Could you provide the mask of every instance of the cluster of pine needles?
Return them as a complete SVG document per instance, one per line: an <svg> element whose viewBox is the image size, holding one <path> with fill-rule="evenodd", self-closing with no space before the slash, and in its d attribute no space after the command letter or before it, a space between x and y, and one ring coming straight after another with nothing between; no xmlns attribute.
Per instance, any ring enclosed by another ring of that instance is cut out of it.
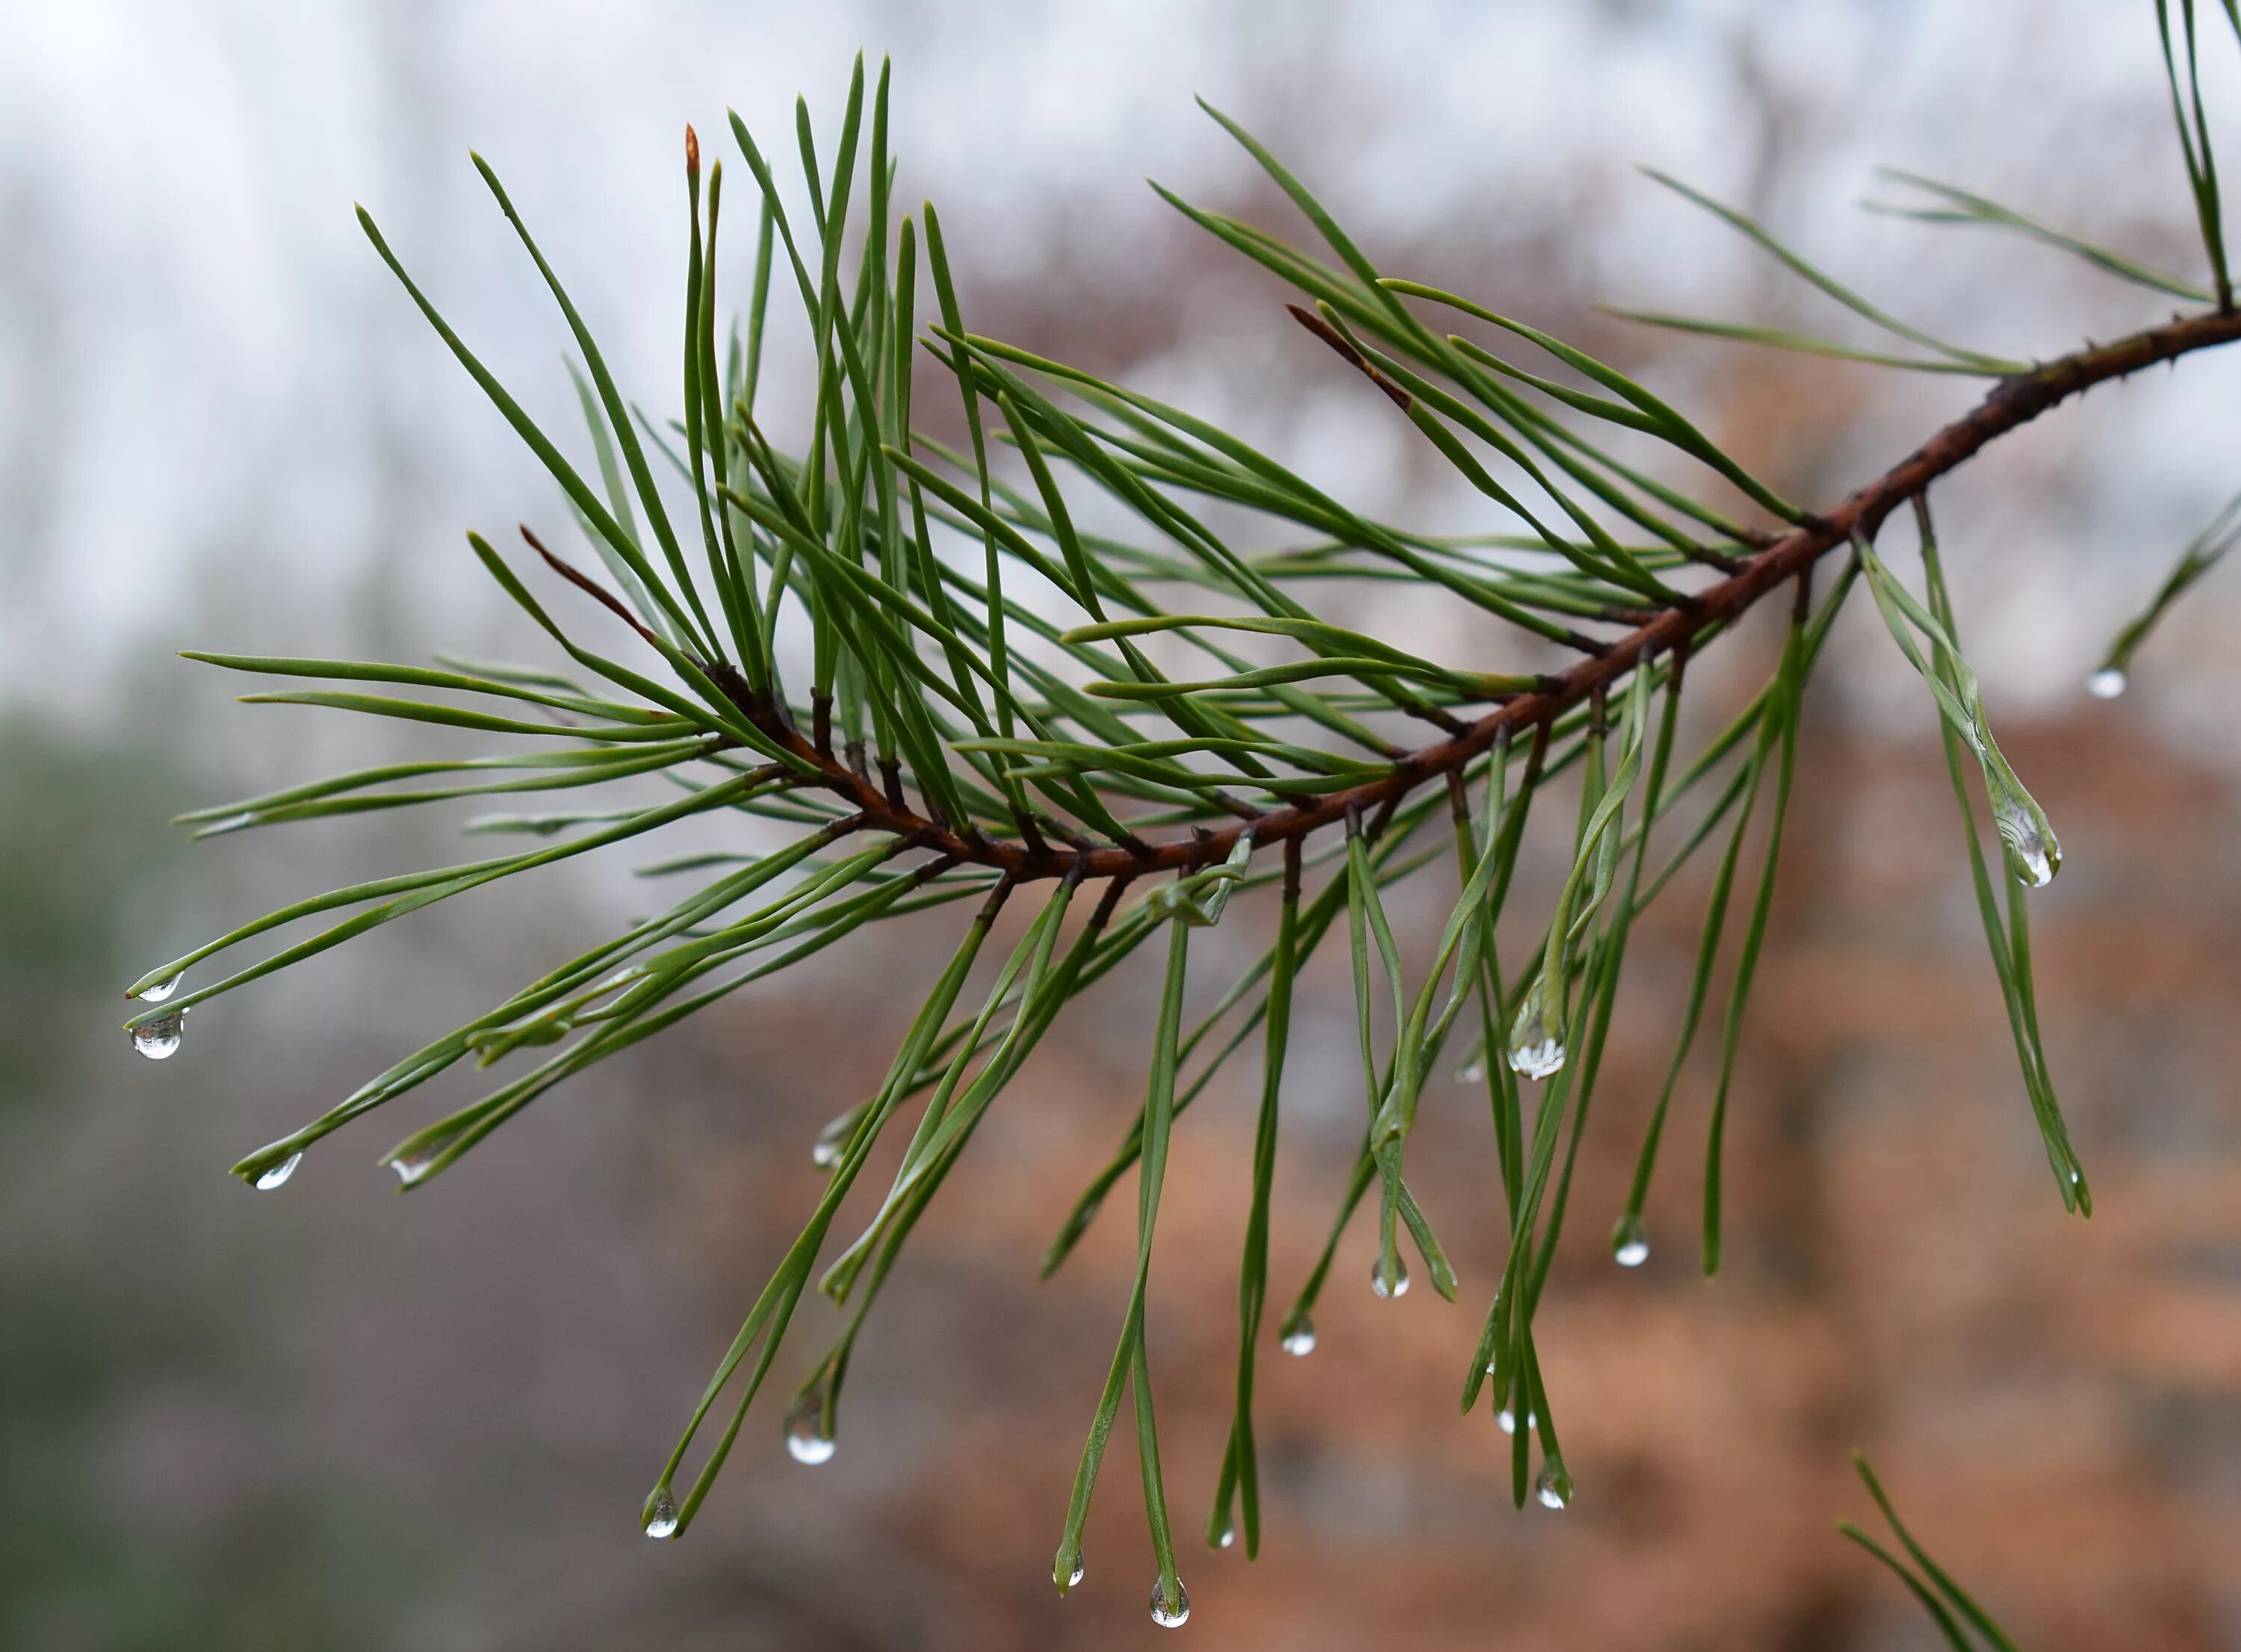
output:
<svg viewBox="0 0 2241 1652"><path fill-rule="evenodd" d="M847 1312L786 1411L796 1458L831 1456L852 1352L913 1229L986 1114L1061 1013L1148 943L1165 956L1143 1107L1043 1260L1057 1270L1124 1178L1136 1174L1137 1265L1053 1562L1061 1591L1081 1578L1080 1531L1123 1398L1131 1402L1163 1624L1187 1616L1158 1447L1144 1302L1174 1122L1256 1033L1263 1069L1240 1278L1235 1414L1204 1533L1257 1553L1261 1520L1252 1398L1268 1300L1271 1185L1297 974L1342 934L1358 1007L1364 1132L1319 1261L1276 1319L1278 1345L1304 1354L1342 1230L1375 1190L1377 1294L1462 1288L1407 1175L1407 1152L1428 1078L1451 1067L1487 1097L1509 1246L1460 1388L1466 1412L1483 1400L1508 1430L1514 1496L1562 1508L1574 1495L1535 1335L1635 920L1702 851L1716 859L1682 1027L1610 1242L1622 1265L1648 1256L1643 1211L1676 1090L1736 927L1704 1157L1700 1250L1708 1274L1723 1255L1722 1144L1739 1040L1775 888L1809 683L1835 620L1862 585L1935 703L1977 900L2032 1114L2065 1207L2091 1207L2049 1073L2035 1000L2026 895L2060 868L2055 833L1996 743L1965 656L1921 486L1919 594L1874 546L1883 506L1823 518L1789 503L1643 385L1560 339L1456 294L1383 275L1301 182L1233 121L1214 115L1307 218L1320 251L1167 195L1180 212L1296 291L1293 316L1482 495L1502 531L1457 539L1368 519L1268 455L1183 410L967 329L934 206L897 217L885 67L868 100L860 58L829 165L802 107L798 139L806 218L735 115L759 233L742 315L719 336L717 250L725 175L689 132L682 417L658 421L623 398L583 319L487 164L474 163L554 298L574 345L590 465L572 462L453 331L362 210L365 231L438 334L560 485L597 571L522 534L536 561L626 628L626 658L594 652L489 540L469 538L493 579L572 663L569 671L440 658L434 666L196 653L214 665L331 684L251 696L525 739L490 755L387 764L187 814L198 836L462 798L568 791L576 807L475 817L470 833L529 838L529 846L298 900L166 962L134 984L133 1040L151 1056L177 1049L186 1011L439 900L701 816L780 823L783 847L676 856L640 869L691 891L448 1032L236 1167L258 1187L278 1187L315 1143L464 1061L519 1069L497 1089L403 1139L385 1158L409 1187L438 1176L559 1082L746 987L895 918L954 903L973 913L873 1092L833 1120L811 1149L825 1188L708 1383L642 1511L650 1535L680 1535L699 1509L809 1293ZM2159 4L2187 167L2214 270L2205 289L1945 184L1894 173L1930 205L1885 209L2022 234L2221 318L2231 311L2206 128ZM1880 348L1704 318L1643 316L1662 324L2017 386L2053 370L1955 345L1890 316L1731 208L1666 178L1891 341ZM1511 628L1529 665L1497 674L1435 660L1321 615L1388 585L1427 591ZM1675 750L1688 665L1778 588L1790 612L1773 675L1699 750ZM757 413L773 286L797 293L816 371L807 432L782 451ZM1185 1013L1194 936L1261 900L1274 902L1274 939L1201 1016ZM1570 866L1547 912L1507 907L1527 819L1573 790ZM1458 890L1433 950L1406 960L1385 912L1394 885L1447 863ZM2010 1643L1892 1520L1927 1585L1857 1529L1962 1646L1957 1620ZM2240 533L2230 507L2096 674L2106 692L2158 616ZM876 1148L908 1122L899 1165L855 1235L826 1259L826 1239ZM255 939L314 918L328 926L190 991L181 975ZM924 360L958 401L966 446L927 436L913 405ZM1208 510L1276 528L1274 549L1241 545ZM585 793L649 776L666 788L650 803ZM990 939L1015 906L1026 927L1007 950ZM2193 7L2177 34L2192 85Z"/></svg>

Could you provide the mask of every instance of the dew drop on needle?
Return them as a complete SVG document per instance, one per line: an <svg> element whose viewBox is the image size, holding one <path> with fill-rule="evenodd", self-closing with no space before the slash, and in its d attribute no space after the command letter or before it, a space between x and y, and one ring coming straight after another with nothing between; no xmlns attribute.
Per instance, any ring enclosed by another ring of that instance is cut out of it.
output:
<svg viewBox="0 0 2241 1652"><path fill-rule="evenodd" d="M165 1060L177 1053L183 1040L184 1008L133 1027L130 1032L132 1046L142 1055L151 1060Z"/></svg>
<svg viewBox="0 0 2241 1652"><path fill-rule="evenodd" d="M1649 1246L1645 1227L1639 1215L1629 1214L1621 1219L1612 1235L1612 1252L1615 1261L1622 1267L1631 1268L1642 1266L1649 1256Z"/></svg>
<svg viewBox="0 0 2241 1652"><path fill-rule="evenodd" d="M811 1467L828 1462L836 1451L836 1441L825 1429L826 1395L821 1385L796 1396L787 1410L786 1420L786 1441L789 1454L796 1461Z"/></svg>
<svg viewBox="0 0 2241 1652"><path fill-rule="evenodd" d="M1178 1577L1172 1601L1167 1597L1161 1580L1155 1578L1150 1598L1150 1610L1153 1622L1160 1627L1171 1629L1180 1627L1187 1621L1191 1609L1187 1589Z"/></svg>
<svg viewBox="0 0 2241 1652"><path fill-rule="evenodd" d="M1522 1076L1537 1081L1547 1078L1562 1068L1567 1055L1562 1040L1549 1030L1542 1018L1535 1013L1527 1017L1513 1033L1508 1047L1508 1060L1512 1069Z"/></svg>

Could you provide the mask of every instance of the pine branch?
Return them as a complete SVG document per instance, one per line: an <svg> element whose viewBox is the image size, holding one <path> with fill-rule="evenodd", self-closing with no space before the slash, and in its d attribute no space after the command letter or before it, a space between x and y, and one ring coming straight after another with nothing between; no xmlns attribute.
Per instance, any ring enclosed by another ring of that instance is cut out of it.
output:
<svg viewBox="0 0 2241 1652"><path fill-rule="evenodd" d="M1890 512L1975 457L1986 445L2097 385L2241 338L2241 311L2187 317L2057 358L1998 382L1975 409L1937 431L1910 455L1860 487L1825 515L1816 516L1743 561L1736 572L1605 645L1604 651L1545 679L1546 686L1515 697L1451 738L1422 746L1390 762L1384 776L1211 833L1074 853L960 833L943 822L895 805L875 786L792 728L768 701L751 693L736 674L717 667L710 674L770 741L816 771L813 781L852 806L859 829L894 833L966 863L993 868L1023 882L1068 874L1092 880L1199 867L1223 859L1246 830L1262 848L1289 842L1343 822L1349 812L1373 813L1465 768L1497 742L1549 724L1643 665L1732 622L1776 588L1858 534L1871 539Z"/></svg>
<svg viewBox="0 0 2241 1652"><path fill-rule="evenodd" d="M589 372L575 379L600 487L581 474L441 317L368 216L362 222L415 306L539 458L621 593L521 530L569 593L623 625L671 674L667 682L580 644L478 535L473 554L523 612L586 675L443 659L443 668L266 656L194 654L224 669L484 697L499 711L327 688L244 698L569 743L532 754L389 763L180 817L197 834L512 791L572 789L658 777L675 793L655 803L479 817L474 833L586 832L548 846L354 885L296 902L181 955L135 981L127 1026L144 1054L167 1058L192 1007L437 902L687 819L739 813L792 828L784 847L672 857L639 869L708 881L405 1058L236 1173L261 1189L281 1186L318 1141L471 1057L481 1067L539 1049L534 1066L397 1145L382 1161L423 1187L565 1079L869 926L904 913L978 899L976 913L876 1090L822 1131L810 1150L829 1182L721 1361L643 1508L649 1535L690 1528L806 1297L853 1308L786 1411L797 1460L832 1455L847 1365L910 1234L982 1120L1059 1016L1157 935L1168 939L1146 1100L1127 1139L1078 1201L1044 1261L1060 1266L1131 1169L1139 1172L1138 1267L1111 1368L1093 1416L1053 1580L1062 1591L1081 1577L1080 1535L1124 1389L1133 1400L1161 1622L1189 1609L1175 1562L1143 1318L1154 1227L1175 1122L1256 1027L1266 1028L1234 1408L1207 1540L1220 1545L1241 1510L1248 1554L1261 1535L1252 1411L1293 979L1344 915L1361 1048L1366 1133L1321 1258L1277 1328L1280 1346L1301 1355L1314 1346L1311 1312L1355 1209L1378 1188L1375 1289L1396 1299L1408 1288L1401 1233L1452 1301L1459 1288L1405 1157L1429 1075L1459 1022L1473 1044L1461 1067L1484 1078L1509 1249L1463 1388L1468 1411L1488 1388L1510 1433L1513 1496L1562 1508L1574 1497L1533 1328L1569 1202L1633 920L1725 828L1685 1020L1613 1241L1622 1265L1649 1254L1642 1213L1668 1112L1704 1005L1763 780L1773 775L1769 838L1729 981L1704 1194L1705 1266L1717 1266L1723 1221L1720 1156L1741 1028L1773 897L1804 691L1831 626L1856 583L1870 591L1939 712L1971 873L2020 1067L2065 1208L2091 1214L2040 1038L2024 896L2059 869L2050 822L2001 754L1963 652L1925 502L1931 485L2072 396L2158 364L2241 339L2241 313L2223 304L2027 368L1943 343L1898 321L1730 210L1694 196L1824 292L1936 358L1897 359L1998 377L1984 399L1913 452L1815 515L1788 503L1671 404L1597 358L1489 306L1381 272L1298 179L1233 121L1218 120L1320 235L1334 264L1251 226L1166 198L1309 301L1290 313L1374 391L1384 416L1405 418L1488 507L1529 530L1440 539L1368 518L1269 455L1177 406L967 331L935 211L891 224L888 81L857 63L829 173L799 122L810 220L798 237L769 162L735 115L733 130L762 198L746 343L719 361L715 326L721 174L687 129L684 417L663 426L627 402L494 171L477 165L565 318ZM1388 579L1435 592L1577 657L1552 673L1470 670L1420 657L1317 612L1298 593L1312 581ZM1781 669L1693 759L1673 752L1685 665L1755 607L1789 591L1794 606ZM782 249L806 317L816 365L806 452L781 452L754 413L772 273ZM1580 786L1568 875L1506 973L1500 934L1528 813L1538 793L1575 772ZM1281 884L1277 943L1186 1033L1182 1021L1190 931L1221 922L1234 896ZM1427 959L1413 964L1387 920L1383 890L1450 856L1459 880ZM1752 526L1602 446L1604 426L1702 466L1783 527ZM2213 169L2183 12L2190 95L2173 105L2219 292L2226 293ZM819 1255L883 1134L920 1107L887 1192L821 1274ZM957 381L970 452L923 436L910 416L920 350ZM2131 278L2151 272L1946 186L1924 185L1978 220L2027 234ZM329 926L193 991L180 978L204 960L323 913ZM1029 884L1054 885L976 1000L965 995L1007 904ZM2102 677L2235 536L2226 517L2192 545ZM1874 546L1890 513L1911 501L1921 525L1926 601ZM1479 341L1435 331L1409 304L1433 304L1544 354L1557 368L1533 371ZM697 574L646 458L656 448L692 496L706 571ZM1134 518L1152 543L1079 528L1068 487L1092 486ZM1961 754L1976 759L2004 849L2008 911L2001 915ZM1201 499L1281 525L1276 550L1240 549L1194 512ZM1653 878L1651 839L1699 786L1716 794ZM788 691L780 612L808 634L806 684ZM1021 572L1054 590L1079 622L1021 600ZM922 247L940 318L922 334L915 314ZM1272 663L1241 656L1239 639L1272 639L1306 656ZM672 1488L704 1424L718 1435L681 1496ZM934 532L961 536L979 565L945 559ZM1847 556L1816 605L1814 572L1831 552ZM1973 1606L1898 1535L1964 1616ZM1761 342L1856 351L1723 324ZM851 235L850 203L867 197L869 228ZM1162 669L1162 646L1189 651L1187 670ZM993 467L1007 449L1031 485Z"/></svg>

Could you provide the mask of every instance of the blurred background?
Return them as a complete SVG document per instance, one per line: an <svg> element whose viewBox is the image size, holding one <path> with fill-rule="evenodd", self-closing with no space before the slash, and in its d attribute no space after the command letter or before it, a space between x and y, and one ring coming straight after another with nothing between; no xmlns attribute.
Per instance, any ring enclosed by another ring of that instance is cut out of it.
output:
<svg viewBox="0 0 2241 1652"><path fill-rule="evenodd" d="M1633 170L1649 161L1743 205L1911 320L2000 354L2052 354L2157 319L2159 305L2081 265L1965 231L1904 224L1855 210L1886 162L1961 183L2191 274L2200 265L2149 8L2101 0L1512 0L1502 4L438 3L269 0L17 7L0 17L0 1644L66 1648L1089 1648L1143 1644L1153 1572L1126 1450L1105 1475L1075 1594L1047 1575L1082 1435L1127 1295L1132 1224L1109 1214L1058 1281L1035 1262L1140 1100L1153 987L1141 968L1064 1024L1000 1107L915 1241L852 1373L840 1453L812 1472L787 1461L766 1401L689 1542L656 1545L637 1528L639 1500L743 1312L814 1197L807 1144L883 1067L921 980L952 944L947 918L837 950L564 1088L409 1202L374 1158L472 1091L424 1094L317 1150L282 1194L257 1197L224 1174L384 1065L641 907L628 866L576 861L383 931L194 1017L185 1050L162 1065L126 1046L117 993L146 967L257 912L336 884L468 853L464 814L365 818L187 846L171 813L432 744L294 708L242 708L182 647L424 660L432 650L542 658L465 552L462 531L566 526L548 482L383 272L351 220L363 200L454 324L555 429L572 425L558 317L466 160L498 167L628 389L658 411L675 402L681 127L735 108L782 150L798 90L829 136L859 47L894 59L900 199L940 205L969 323L1228 422L1369 512L1445 531L1499 528L1283 313L1275 286L1162 207L1141 177L1289 234L1304 232L1193 93L1244 120L1324 196L1386 268L1473 294L1597 350L1655 385L1785 492L1829 502L1967 405L1967 381L1925 379L1632 329L1596 300L1819 328L1862 343L1848 318ZM1639 1271L1610 1265L1606 1243L1686 990L1703 879L1685 880L1638 933L1541 1351L1579 1486L1562 1515L1510 1510L1505 1441L1453 1406L1501 1261L1484 1102L1434 1094L1420 1191L1463 1276L1463 1304L1366 1289L1368 1225L1348 1234L1309 1359L1263 1358L1263 1557L1187 1549L1189 1634L1210 1644L1899 1651L1933 1644L1927 1621L1830 1522L1870 1515L1845 1453L1865 1448L1920 1535L2032 1648L2241 1648L2241 577L2213 577L2141 657L2132 692L2090 700L2082 681L2114 626L2240 485L2233 412L2241 362L2208 357L2064 409L1938 492L1957 596L1987 701L2017 766L2058 822L2067 875L2033 905L2049 1053L2098 1197L2090 1223L2064 1218L2032 1129L1969 893L1930 708L1863 599L1816 681L1774 926L1747 1028L1729 1140L1728 1267L1697 1275L1692 1242L1709 1064L1689 1069L1650 1210L1654 1254ZM1227 1072L1178 1131L1150 1313L1170 1494L1194 1531L1228 1415L1255 1073ZM1341 953L1308 982L1286 1101L1271 1294L1281 1304L1319 1246L1361 1127ZM1699 710L1733 706L1770 665L1774 639L1749 626L1705 660ZM2209 90L2241 138L2241 53L2213 32ZM1265 912L1232 915L1194 986L1247 960ZM1428 880L1398 904L1404 945L1428 945L1447 897ZM806 358L778 345L765 385L797 429ZM789 1387L823 1341L821 1309L773 1377ZM1452 622L1420 601L1368 617L1437 635Z"/></svg>

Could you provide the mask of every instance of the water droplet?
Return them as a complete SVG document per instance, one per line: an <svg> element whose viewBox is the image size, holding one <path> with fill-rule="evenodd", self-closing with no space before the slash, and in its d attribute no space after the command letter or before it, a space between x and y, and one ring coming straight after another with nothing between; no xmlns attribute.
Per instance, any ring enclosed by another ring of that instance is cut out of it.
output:
<svg viewBox="0 0 2241 1652"><path fill-rule="evenodd" d="M1187 1589L1179 1577L1176 1581L1174 1600L1166 1597L1162 1580L1156 1578L1149 1598L1152 1621L1160 1627L1171 1629L1180 1627L1187 1622L1190 1614L1190 1605Z"/></svg>
<svg viewBox="0 0 2241 1652"><path fill-rule="evenodd" d="M2002 839L2010 873L2028 887L2041 888L2050 883L2060 868L2061 849L2043 812L2030 797L2011 784L1998 786L1992 800L1996 827Z"/></svg>
<svg viewBox="0 0 2241 1652"><path fill-rule="evenodd" d="M2028 874L2025 880L2029 886L2035 888L2044 887L2051 881L2053 874L2052 863L2044 853L2026 851L2023 863Z"/></svg>
<svg viewBox="0 0 2241 1652"><path fill-rule="evenodd" d="M411 1187L425 1178L434 1167L440 1148L430 1147L388 1161L404 1186Z"/></svg>
<svg viewBox="0 0 2241 1652"><path fill-rule="evenodd" d="M1077 1550L1074 1564L1066 1586L1069 1589L1080 1584L1083 1580L1086 1570L1086 1562L1080 1551Z"/></svg>
<svg viewBox="0 0 2241 1652"><path fill-rule="evenodd" d="M1294 1320L1287 1322L1281 1333L1281 1346L1286 1353L1295 1357L1303 1357L1312 1353L1317 1346L1317 1334L1311 1318L1303 1313Z"/></svg>
<svg viewBox="0 0 2241 1652"><path fill-rule="evenodd" d="M1510 1049L1509 1059L1513 1070L1531 1080L1541 1080L1552 1075L1562 1067L1567 1052L1561 1041L1545 1031L1537 1018L1530 1025L1524 1037Z"/></svg>
<svg viewBox="0 0 2241 1652"><path fill-rule="evenodd" d="M1567 1053L1560 1033L1550 1027L1550 1018L1544 1007L1545 991L1542 983L1537 980L1526 996L1513 1023L1507 1047L1507 1060L1514 1071L1533 1080L1543 1080L1562 1069Z"/></svg>
<svg viewBox="0 0 2241 1652"><path fill-rule="evenodd" d="M184 1008L132 1027L130 1034L133 1047L138 1053L151 1060L165 1060L177 1052L183 1040L183 1020L186 1012Z"/></svg>
<svg viewBox="0 0 2241 1652"><path fill-rule="evenodd" d="M1236 1539L1236 1534L1234 1525L1224 1528L1218 1540L1219 1548L1228 1549L1234 1546Z"/></svg>
<svg viewBox="0 0 2241 1652"><path fill-rule="evenodd" d="M1639 1215L1629 1213L1621 1217L1611 1235L1612 1254L1617 1263L1623 1267L1638 1267L1647 1261L1649 1254L1649 1246L1645 1227Z"/></svg>
<svg viewBox="0 0 2241 1652"><path fill-rule="evenodd" d="M1475 1059L1455 1068L1454 1078L1458 1084L1475 1085L1482 1081L1487 1074L1482 1060Z"/></svg>
<svg viewBox="0 0 2241 1652"><path fill-rule="evenodd" d="M796 1461L810 1467L823 1464L834 1456L836 1442L826 1430L826 1394L821 1384L796 1396L786 1415L786 1442L790 1455Z"/></svg>
<svg viewBox="0 0 2241 1652"><path fill-rule="evenodd" d="M195 838L203 839L230 833L246 828L252 824L252 817L250 813L243 812L212 821L203 826L192 834Z"/></svg>
<svg viewBox="0 0 2241 1652"><path fill-rule="evenodd" d="M2128 685L2128 676L2123 669L2108 665L2096 671L2089 677L2086 686L2089 692L2094 697L2104 699L2111 699L2120 697L2125 691Z"/></svg>
<svg viewBox="0 0 2241 1652"><path fill-rule="evenodd" d="M1411 1282L1405 1261L1396 1254L1393 1259L1393 1275L1388 1281L1381 1258L1373 1263L1371 1281L1373 1290L1379 1298L1395 1299L1407 1294Z"/></svg>
<svg viewBox="0 0 2241 1652"><path fill-rule="evenodd" d="M648 1537L659 1540L672 1538L679 1527L679 1513L670 1490L665 1486L657 1492L647 1515L644 1529Z"/></svg>
<svg viewBox="0 0 2241 1652"><path fill-rule="evenodd" d="M264 1170L257 1176L253 1185L259 1191L275 1190L289 1180L304 1158L302 1151L298 1151L285 1159Z"/></svg>
<svg viewBox="0 0 2241 1652"><path fill-rule="evenodd" d="M144 1003L160 1003L172 996L180 984L183 973L147 986L133 995Z"/></svg>
<svg viewBox="0 0 2241 1652"><path fill-rule="evenodd" d="M2027 829L2018 833L2014 855L2018 873L2028 886L2035 888L2044 887L2052 880L2054 866L2043 838L2036 830Z"/></svg>
<svg viewBox="0 0 2241 1652"><path fill-rule="evenodd" d="M813 1142L811 1154L812 1164L819 1169L829 1169L840 1164L853 1135L858 1119L857 1111L853 1110L826 1123Z"/></svg>
<svg viewBox="0 0 2241 1652"><path fill-rule="evenodd" d="M1573 1490L1571 1477L1558 1461L1545 1462L1536 1481L1535 1489L1537 1497L1543 1506L1553 1510L1561 1510L1567 1507Z"/></svg>
<svg viewBox="0 0 2241 1652"><path fill-rule="evenodd" d="M1515 1435L1517 1426L1515 1415L1510 1408L1505 1407L1497 1415L1497 1423L1505 1435ZM1528 1412L1526 1424L1529 1431L1537 1427L1537 1413Z"/></svg>

